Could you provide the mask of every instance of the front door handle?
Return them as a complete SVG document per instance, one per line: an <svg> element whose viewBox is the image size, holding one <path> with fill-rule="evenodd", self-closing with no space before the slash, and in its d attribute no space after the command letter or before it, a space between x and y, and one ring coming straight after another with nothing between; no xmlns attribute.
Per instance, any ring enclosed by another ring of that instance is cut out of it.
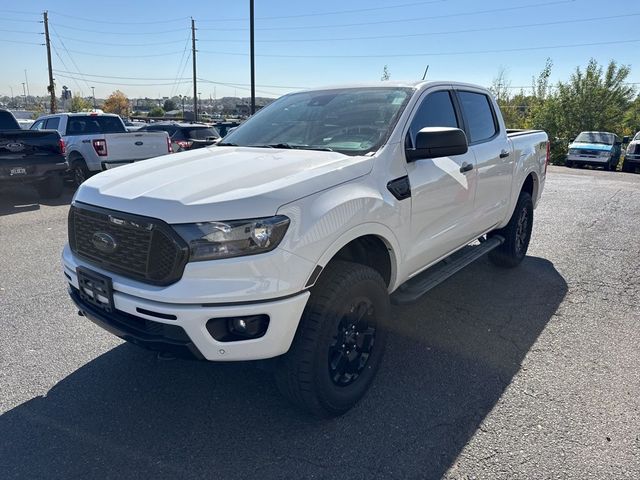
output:
<svg viewBox="0 0 640 480"><path fill-rule="evenodd" d="M465 173L472 170L474 168L472 164L464 162L460 168L460 172L463 173Z"/></svg>
<svg viewBox="0 0 640 480"><path fill-rule="evenodd" d="M499 156L501 159L504 158L508 157L510 154L510 152L506 150L503 149L500 154Z"/></svg>

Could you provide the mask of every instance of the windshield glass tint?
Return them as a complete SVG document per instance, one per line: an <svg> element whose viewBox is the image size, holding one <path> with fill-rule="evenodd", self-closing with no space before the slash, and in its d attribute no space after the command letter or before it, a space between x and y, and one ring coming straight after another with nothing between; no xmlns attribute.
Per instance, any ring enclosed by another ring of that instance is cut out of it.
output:
<svg viewBox="0 0 640 480"><path fill-rule="evenodd" d="M270 105L249 120L225 138L223 142L244 146L287 145L283 148L305 148L328 149L351 155L360 155L377 149L386 141L399 115L413 92L411 88L370 87L366 88L339 89L298 93L285 96Z"/></svg>
<svg viewBox="0 0 640 480"><path fill-rule="evenodd" d="M119 117L103 116L70 116L68 120L67 130L66 135L78 135L104 133L125 133L126 131L122 122Z"/></svg>
<svg viewBox="0 0 640 480"><path fill-rule="evenodd" d="M606 133L600 132L581 132L578 136L574 142L587 143L596 143L610 145L614 143L614 138L613 134Z"/></svg>
<svg viewBox="0 0 640 480"><path fill-rule="evenodd" d="M199 140L205 140L208 138L219 138L220 135L218 133L214 128L193 128L184 131L185 137L187 138Z"/></svg>

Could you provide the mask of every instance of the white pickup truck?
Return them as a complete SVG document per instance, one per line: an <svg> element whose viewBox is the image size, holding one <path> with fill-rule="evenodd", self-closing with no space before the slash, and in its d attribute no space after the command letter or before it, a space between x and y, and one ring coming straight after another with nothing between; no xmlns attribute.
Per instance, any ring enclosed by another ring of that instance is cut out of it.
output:
<svg viewBox="0 0 640 480"><path fill-rule="evenodd" d="M75 182L79 185L94 173L124 164L172 153L171 143L166 132L128 132L122 120L118 115L95 113L63 113L43 116L37 119L31 126L31 130L58 130L66 145L68 163L73 174Z"/></svg>
<svg viewBox="0 0 640 480"><path fill-rule="evenodd" d="M149 349L214 361L241 361L269 359L282 392L296 404L319 416L340 415L352 407L366 392L381 361L388 331L394 328L389 303L409 303L486 252L498 266L514 267L524 259L530 239L534 209L543 189L548 158L548 137L543 131L507 131L496 102L485 88L452 82L389 83L309 91L284 96L255 115L216 146L167 156L105 172L88 180L79 188L69 214L69 242L63 250L64 276L79 313L117 336Z"/></svg>

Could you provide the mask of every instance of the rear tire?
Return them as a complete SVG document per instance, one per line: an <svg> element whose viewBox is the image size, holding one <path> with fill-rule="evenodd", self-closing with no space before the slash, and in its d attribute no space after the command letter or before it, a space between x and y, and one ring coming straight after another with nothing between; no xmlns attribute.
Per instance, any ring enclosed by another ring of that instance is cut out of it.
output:
<svg viewBox="0 0 640 480"><path fill-rule="evenodd" d="M533 203L530 194L526 192L521 192L509 223L503 228L490 233L490 235L499 235L505 238L504 243L489 253L489 258L491 262L500 267L507 268L513 268L520 264L526 255L530 241L533 223Z"/></svg>
<svg viewBox="0 0 640 480"><path fill-rule="evenodd" d="M365 395L378 369L385 349L390 302L386 284L378 272L367 266L349 262L336 260L328 264L312 291L289 352L280 358L275 374L278 388L292 403L317 417L324 418L342 415L351 408Z"/></svg>
<svg viewBox="0 0 640 480"><path fill-rule="evenodd" d="M565 165L568 168L572 168L574 167L574 163L571 161L567 161L566 160Z"/></svg>
<svg viewBox="0 0 640 480"><path fill-rule="evenodd" d="M40 197L47 199L57 198L61 196L63 191L64 185L63 179L61 175L54 174L47 177L46 179L35 184L35 187Z"/></svg>
<svg viewBox="0 0 640 480"><path fill-rule="evenodd" d="M91 176L91 174L86 165L85 161L81 156L72 161L71 166L71 171L74 185L78 187Z"/></svg>

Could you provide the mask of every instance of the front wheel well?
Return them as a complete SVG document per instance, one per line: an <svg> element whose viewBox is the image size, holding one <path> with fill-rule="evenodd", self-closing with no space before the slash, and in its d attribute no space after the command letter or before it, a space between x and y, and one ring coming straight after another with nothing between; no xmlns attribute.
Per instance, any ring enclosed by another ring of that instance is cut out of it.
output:
<svg viewBox="0 0 640 480"><path fill-rule="evenodd" d="M352 262L365 265L377 271L381 276L388 288L390 284L392 275L392 262L390 250L385 241L375 235L364 235L353 240L340 249L330 261L339 260Z"/></svg>

